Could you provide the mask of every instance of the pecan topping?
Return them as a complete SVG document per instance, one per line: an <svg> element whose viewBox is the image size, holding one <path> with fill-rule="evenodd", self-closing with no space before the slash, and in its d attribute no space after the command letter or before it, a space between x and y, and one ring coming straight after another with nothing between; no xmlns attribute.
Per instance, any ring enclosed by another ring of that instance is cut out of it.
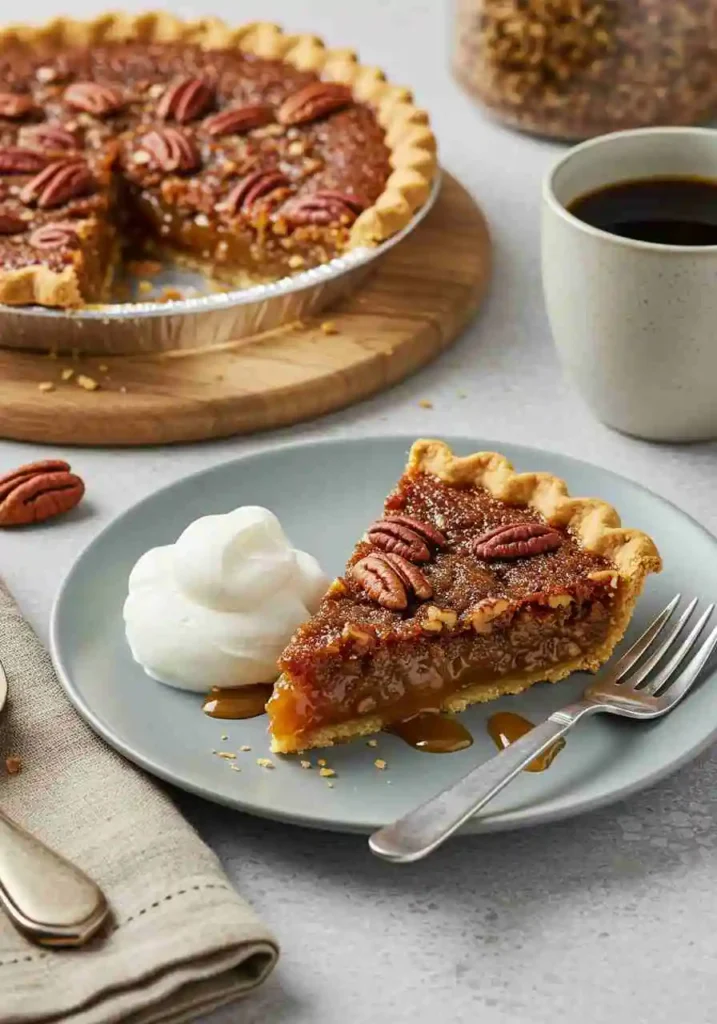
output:
<svg viewBox="0 0 717 1024"><path fill-rule="evenodd" d="M27 227L27 223L21 218L13 214L0 211L0 235L10 235L19 233L25 231Z"/></svg>
<svg viewBox="0 0 717 1024"><path fill-rule="evenodd" d="M430 560L430 550L421 536L408 527L398 522L385 519L376 522L370 526L367 532L367 539L374 546L385 552L392 552L413 562L426 562Z"/></svg>
<svg viewBox="0 0 717 1024"><path fill-rule="evenodd" d="M270 106L261 104L248 104L240 107L230 108L205 119L204 126L207 132L214 137L245 132L268 123L273 119L273 111Z"/></svg>
<svg viewBox="0 0 717 1024"><path fill-rule="evenodd" d="M32 232L28 240L30 245L38 249L47 250L75 244L77 240L77 225L71 222L52 222L39 227Z"/></svg>
<svg viewBox="0 0 717 1024"><path fill-rule="evenodd" d="M39 522L71 509L80 501L84 493L84 484L81 478L70 472L70 466L62 460L46 460L22 466L0 478L0 526L15 526Z"/></svg>
<svg viewBox="0 0 717 1024"><path fill-rule="evenodd" d="M360 655L367 653L376 647L376 637L371 627L367 627L361 628L352 623L348 622L344 625L342 632L342 637L349 642L349 644L355 652Z"/></svg>
<svg viewBox="0 0 717 1024"><path fill-rule="evenodd" d="M390 514L372 524L367 531L367 538L371 544L387 552L393 552L412 562L426 562L430 560L431 554L429 545L439 548L445 547L447 542L443 534L431 525L406 515Z"/></svg>
<svg viewBox="0 0 717 1024"><path fill-rule="evenodd" d="M206 111L213 101L213 89L200 78L187 77L179 80L167 87L160 99L157 106L157 116L164 121L172 119L180 123L186 123L199 117Z"/></svg>
<svg viewBox="0 0 717 1024"><path fill-rule="evenodd" d="M154 130L145 135L141 141L141 149L148 153L152 161L157 168L166 172L191 172L199 166L200 160L200 155L194 143L182 130L168 127Z"/></svg>
<svg viewBox="0 0 717 1024"><path fill-rule="evenodd" d="M351 573L370 598L383 607L398 611L407 608L407 595L405 587L401 578L391 565L379 554L364 557L352 567Z"/></svg>
<svg viewBox="0 0 717 1024"><path fill-rule="evenodd" d="M288 97L279 108L277 118L280 123L286 125L294 125L312 121L347 106L353 102L352 90L347 86L339 83L327 82L313 82Z"/></svg>
<svg viewBox="0 0 717 1024"><path fill-rule="evenodd" d="M352 223L360 212L366 207L366 203L358 197L332 190L320 190L315 192L300 196L287 205L285 212L287 219L295 225L315 224L322 225L333 223Z"/></svg>
<svg viewBox="0 0 717 1024"><path fill-rule="evenodd" d="M378 556L391 566L409 591L413 591L417 598L424 600L433 596L433 587L420 569L406 559L395 553L383 552Z"/></svg>
<svg viewBox="0 0 717 1024"><path fill-rule="evenodd" d="M384 518L387 521L400 524L407 527L420 536L428 543L433 545L437 548L441 549L447 546L447 539L437 528L430 524L410 516L398 513L391 513Z"/></svg>
<svg viewBox="0 0 717 1024"><path fill-rule="evenodd" d="M243 210L248 210L254 202L279 188L287 187L290 183L286 175L278 171L257 171L246 176L232 189L221 207L234 215Z"/></svg>
<svg viewBox="0 0 717 1024"><path fill-rule="evenodd" d="M74 150L77 146L77 140L75 135L61 124L57 123L44 123L42 124L24 126L20 132L20 140L22 144L32 149L37 149L43 151L55 151Z"/></svg>
<svg viewBox="0 0 717 1024"><path fill-rule="evenodd" d="M26 204L36 203L39 208L44 209L61 205L71 199L91 191L94 183L90 169L84 161L79 159L58 160L47 166L23 188L19 198Z"/></svg>
<svg viewBox="0 0 717 1024"><path fill-rule="evenodd" d="M64 101L73 108L100 117L116 112L124 106L125 100L121 91L116 87L95 82L76 82L67 87L64 93Z"/></svg>
<svg viewBox="0 0 717 1024"><path fill-rule="evenodd" d="M28 95L5 92L0 92L0 117L11 119L20 119L32 110L34 106L33 98Z"/></svg>
<svg viewBox="0 0 717 1024"><path fill-rule="evenodd" d="M35 173L45 167L47 161L45 157L35 151L19 147L6 146L8 147L0 147L0 173L11 174L22 174Z"/></svg>
<svg viewBox="0 0 717 1024"><path fill-rule="evenodd" d="M486 560L501 559L512 559L527 557L557 549L562 541L559 533L547 525L539 523L519 523L500 526L478 537L473 543L473 552L477 558Z"/></svg>

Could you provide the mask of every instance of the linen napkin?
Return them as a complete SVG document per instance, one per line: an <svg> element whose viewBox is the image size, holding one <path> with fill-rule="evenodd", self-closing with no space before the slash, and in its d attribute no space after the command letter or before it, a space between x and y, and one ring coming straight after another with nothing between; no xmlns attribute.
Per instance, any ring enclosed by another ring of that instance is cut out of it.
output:
<svg viewBox="0 0 717 1024"><path fill-rule="evenodd" d="M80 950L49 951L34 946L19 935L0 910L0 1024L103 1024L120 1020L148 1024L189 1021L248 992L267 977L279 956L276 941L232 888L215 857L160 790L147 777L104 744L74 712L59 685L48 655L0 582L0 656L10 685L10 702L0 720L0 805L11 817L84 869L104 889L114 916L108 931ZM17 775L6 773L5 758L20 757L23 766Z"/></svg>

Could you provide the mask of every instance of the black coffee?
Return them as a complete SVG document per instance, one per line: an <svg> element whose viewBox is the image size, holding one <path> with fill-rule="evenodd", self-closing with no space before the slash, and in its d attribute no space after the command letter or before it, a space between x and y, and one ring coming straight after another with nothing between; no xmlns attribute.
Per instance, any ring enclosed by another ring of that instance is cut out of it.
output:
<svg viewBox="0 0 717 1024"><path fill-rule="evenodd" d="M586 223L615 235L648 242L687 246L706 246L717 245L717 181L687 177L651 178L618 183L581 196L568 206L570 212Z"/></svg>

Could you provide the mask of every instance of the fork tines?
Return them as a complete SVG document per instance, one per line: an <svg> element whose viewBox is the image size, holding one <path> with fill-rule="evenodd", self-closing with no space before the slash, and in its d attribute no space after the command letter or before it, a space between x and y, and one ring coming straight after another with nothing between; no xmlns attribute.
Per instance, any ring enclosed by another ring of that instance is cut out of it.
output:
<svg viewBox="0 0 717 1024"><path fill-rule="evenodd" d="M656 618L642 635L619 660L614 667L611 680L620 690L631 689L640 697L660 697L671 705L686 695L717 645L717 627L713 629L689 658L716 606L711 602L683 639L678 643L693 616L699 602L698 598L691 599L665 638L657 641L681 602L681 595L677 594Z"/></svg>

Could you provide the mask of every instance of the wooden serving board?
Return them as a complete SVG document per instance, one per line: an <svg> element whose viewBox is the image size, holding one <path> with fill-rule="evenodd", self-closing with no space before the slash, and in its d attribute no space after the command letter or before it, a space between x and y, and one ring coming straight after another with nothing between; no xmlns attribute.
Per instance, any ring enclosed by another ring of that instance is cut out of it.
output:
<svg viewBox="0 0 717 1024"><path fill-rule="evenodd" d="M447 175L434 209L412 235L396 246L355 294L341 302L314 323L291 327L214 348L150 355L51 359L46 355L0 349L0 437L50 443L86 445L144 445L207 439L283 426L336 410L395 384L439 354L451 342L481 302L490 274L491 246L485 219L476 203L456 180ZM76 383L80 374L101 384L98 390L85 390ZM62 370L74 370L73 378L62 381ZM38 389L44 381L54 384L52 392ZM324 332L328 322L335 327L335 333Z"/></svg>

